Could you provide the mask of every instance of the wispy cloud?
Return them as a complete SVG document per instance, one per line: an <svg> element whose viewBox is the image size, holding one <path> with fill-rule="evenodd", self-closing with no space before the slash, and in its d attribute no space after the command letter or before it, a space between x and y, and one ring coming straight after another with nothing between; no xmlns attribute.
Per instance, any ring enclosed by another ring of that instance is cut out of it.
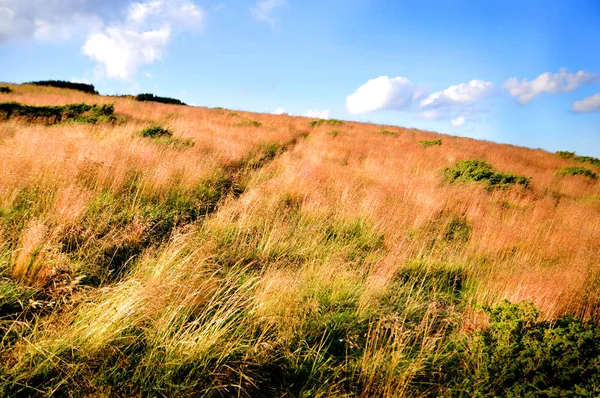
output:
<svg viewBox="0 0 600 398"><path fill-rule="evenodd" d="M600 82L600 75L595 73L591 73L581 70L575 73L569 72L566 68L562 68L558 73L551 73L549 72L543 73L531 81L524 79L520 81L516 78L510 78L505 82L504 87L508 91L511 96L516 98L522 104L526 104L542 93L555 94L570 92L575 90L584 85Z"/></svg>
<svg viewBox="0 0 600 398"><path fill-rule="evenodd" d="M260 22L265 22L269 24L274 28L276 28L276 23L273 16L274 11L276 8L284 6L286 4L286 0L262 0L257 2L254 6L250 8L250 12L254 19Z"/></svg>
<svg viewBox="0 0 600 398"><path fill-rule="evenodd" d="M472 80L467 83L463 83L451 86L444 90L433 93L420 102L421 107L426 108L452 107L472 104L482 99L491 93L493 88L492 83L480 80Z"/></svg>
<svg viewBox="0 0 600 398"><path fill-rule="evenodd" d="M417 99L422 95L422 91L409 80L405 77L398 77L390 78L386 75L368 81L346 98L346 109L353 114L362 114L384 110L397 109L406 109Z"/></svg>
<svg viewBox="0 0 600 398"><path fill-rule="evenodd" d="M304 116L322 119L329 119L330 110L316 110L308 109L304 114Z"/></svg>
<svg viewBox="0 0 600 398"><path fill-rule="evenodd" d="M578 113L589 113L593 112L600 111L600 93L598 93L579 101L575 101L571 107L571 111Z"/></svg>

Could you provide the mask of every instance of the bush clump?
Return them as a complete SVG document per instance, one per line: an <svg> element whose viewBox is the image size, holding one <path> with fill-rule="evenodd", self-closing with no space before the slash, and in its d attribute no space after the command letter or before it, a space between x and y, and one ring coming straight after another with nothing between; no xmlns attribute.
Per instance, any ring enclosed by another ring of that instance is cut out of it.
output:
<svg viewBox="0 0 600 398"><path fill-rule="evenodd" d="M234 125L237 127L253 127L257 128L262 126L262 123L258 121L250 120L244 120Z"/></svg>
<svg viewBox="0 0 600 398"><path fill-rule="evenodd" d="M36 106L26 105L15 102L8 102L6 103L0 103L0 117L7 119L14 117L19 117L27 119L31 121L41 121L49 124L53 124L68 121L83 123L96 123L102 121L112 121L116 120L114 114L114 104L97 105L77 104L70 104L62 106Z"/></svg>
<svg viewBox="0 0 600 398"><path fill-rule="evenodd" d="M172 137L173 133L170 129L166 129L160 126L151 126L139 132L141 137L150 138L159 138Z"/></svg>
<svg viewBox="0 0 600 398"><path fill-rule="evenodd" d="M556 153L559 157L572 160L583 163L589 163L595 166L596 166L600 167L600 159L594 157L586 156L582 156L576 155L576 153L575 152L565 151L557 151Z"/></svg>
<svg viewBox="0 0 600 398"><path fill-rule="evenodd" d="M598 179L598 174L591 170L587 168L579 166L573 166L571 167L566 167L562 169L557 172L558 175L563 177L568 176L576 176L580 175L592 179Z"/></svg>
<svg viewBox="0 0 600 398"><path fill-rule="evenodd" d="M418 142L425 147L436 146L441 146L442 144L442 139L437 139L439 140L423 140Z"/></svg>
<svg viewBox="0 0 600 398"><path fill-rule="evenodd" d="M338 130L333 130L328 132L327 131L327 135L334 137L338 136L341 132Z"/></svg>
<svg viewBox="0 0 600 398"><path fill-rule="evenodd" d="M475 160L465 160L456 162L452 167L444 168L444 174L447 181L451 183L457 181L470 181L486 183L488 189L503 188L507 188L511 185L520 185L524 187L528 187L530 183L530 178L525 177L503 172L495 171L491 165L485 161Z"/></svg>
<svg viewBox="0 0 600 398"><path fill-rule="evenodd" d="M459 396L542 396L547 397L570 396L600 396L600 329L597 325L583 322L579 319L571 316L564 316L552 322L539 321L539 312L533 304L527 302L513 304L505 300L494 308L486 307L482 308L490 321L489 327L474 333L464 362L459 390L465 394Z"/></svg>
<svg viewBox="0 0 600 398"><path fill-rule="evenodd" d="M8 88L10 87L4 86L0 86L0 93L7 94L12 93L12 89Z"/></svg>
<svg viewBox="0 0 600 398"><path fill-rule="evenodd" d="M148 93L143 93L145 94L140 94L135 97L135 100L144 102L145 101L156 102L165 104L182 105L187 105L181 101L177 99L167 97L155 96L154 94Z"/></svg>
<svg viewBox="0 0 600 398"><path fill-rule="evenodd" d="M99 94L95 89L95 88L92 84L78 83L71 82L58 80L48 80L44 81L39 81L29 82L25 84L30 84L38 86L42 86L60 88L70 89L79 91L91 94L97 95Z"/></svg>
<svg viewBox="0 0 600 398"><path fill-rule="evenodd" d="M396 132L387 130L382 130L377 132L377 134L381 135L388 136L398 137L400 135Z"/></svg>
<svg viewBox="0 0 600 398"><path fill-rule="evenodd" d="M324 124L332 126L340 126L344 124L344 122L340 120L332 119L318 119L320 120L315 120L308 123L312 127L318 127Z"/></svg>

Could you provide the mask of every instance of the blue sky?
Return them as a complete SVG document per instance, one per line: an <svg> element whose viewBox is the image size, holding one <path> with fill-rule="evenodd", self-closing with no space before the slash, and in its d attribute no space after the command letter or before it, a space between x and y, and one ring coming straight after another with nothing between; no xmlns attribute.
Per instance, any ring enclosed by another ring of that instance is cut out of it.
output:
<svg viewBox="0 0 600 398"><path fill-rule="evenodd" d="M600 2L596 0L545 1L529 0L480 1L424 0L418 1L348 0L344 1L282 0L105 0L1 0L0 11L0 81L21 82L48 78L91 82L104 94L149 92L179 98L194 105L217 106L261 112L281 112L400 125L551 150L573 150L584 155L600 156Z"/></svg>

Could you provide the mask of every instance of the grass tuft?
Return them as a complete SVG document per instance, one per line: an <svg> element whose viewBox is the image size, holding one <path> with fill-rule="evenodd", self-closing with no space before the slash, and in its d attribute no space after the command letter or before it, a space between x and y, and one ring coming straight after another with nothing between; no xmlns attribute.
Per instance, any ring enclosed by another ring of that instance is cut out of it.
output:
<svg viewBox="0 0 600 398"><path fill-rule="evenodd" d="M557 170L557 175L564 177L567 176L582 176L587 177L594 180L598 178L598 174L592 170L584 167L578 166L572 166L570 167L566 167L558 171Z"/></svg>
<svg viewBox="0 0 600 398"><path fill-rule="evenodd" d="M380 130L382 131L378 131L377 134L387 136L397 137L400 135L396 132L387 130Z"/></svg>
<svg viewBox="0 0 600 398"><path fill-rule="evenodd" d="M463 160L455 163L452 167L448 167L444 169L445 180L451 183L458 181L467 182L472 181L486 184L489 190L498 188L502 189L507 188L512 185L516 185L528 187L530 183L530 178L502 172L495 171L491 165L485 161L475 160Z"/></svg>
<svg viewBox="0 0 600 398"><path fill-rule="evenodd" d="M312 127L318 127L325 124L327 125L334 126L339 126L344 125L344 122L340 120L332 119L318 119L320 120L315 120L308 123Z"/></svg>
<svg viewBox="0 0 600 398"><path fill-rule="evenodd" d="M437 139L439 140L423 140L418 142L425 147L437 146L441 146L442 144L442 139Z"/></svg>
<svg viewBox="0 0 600 398"><path fill-rule="evenodd" d="M32 122L41 122L47 124L54 124L64 122L89 123L94 124L100 122L112 122L116 120L113 104L98 105L76 104L70 104L62 106L37 106L25 105L15 102L9 102L5 103L0 103L0 114L4 119L17 118L22 118Z"/></svg>

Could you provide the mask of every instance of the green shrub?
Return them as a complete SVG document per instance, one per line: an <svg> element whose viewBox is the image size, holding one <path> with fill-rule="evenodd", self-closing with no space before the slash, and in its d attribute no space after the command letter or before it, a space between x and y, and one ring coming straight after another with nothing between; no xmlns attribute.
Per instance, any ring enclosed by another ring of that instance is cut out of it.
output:
<svg viewBox="0 0 600 398"><path fill-rule="evenodd" d="M456 162L452 167L444 169L445 179L450 183L458 181L462 181L466 182L471 181L485 183L487 184L487 189L506 188L512 185L519 185L524 187L528 187L530 183L530 178L519 176L513 174L495 171L491 165L485 161L475 160L464 160Z"/></svg>
<svg viewBox="0 0 600 398"><path fill-rule="evenodd" d="M143 93L145 94L140 94L135 97L135 100L140 101L145 101L156 102L166 104L183 105L187 105L181 101L177 99L167 97L155 96L154 94L148 93Z"/></svg>
<svg viewBox="0 0 600 398"><path fill-rule="evenodd" d="M173 133L170 129L166 129L160 126L150 126L139 133L140 137L153 138L159 138L172 137Z"/></svg>
<svg viewBox="0 0 600 398"><path fill-rule="evenodd" d="M39 81L29 82L25 84L30 84L38 86L45 86L50 87L70 89L97 95L98 93L93 85L89 84L82 83L78 83L56 80L49 80L45 81Z"/></svg>
<svg viewBox="0 0 600 398"><path fill-rule="evenodd" d="M113 121L117 119L113 115L115 107L111 104L107 104L100 106L96 105L78 104L70 104L62 106L37 106L25 105L15 102L8 102L6 103L0 103L0 114L4 119L8 119L12 117L22 117L32 121L40 121L52 124L68 121L86 123L96 123L100 121Z"/></svg>
<svg viewBox="0 0 600 398"><path fill-rule="evenodd" d="M340 126L344 124L344 122L340 120L332 119L318 119L320 120L315 120L308 123L312 127L318 127L324 124L332 126Z"/></svg>
<svg viewBox="0 0 600 398"><path fill-rule="evenodd" d="M572 159L576 156L575 152L565 151L557 151L556 153L559 157L567 159Z"/></svg>
<svg viewBox="0 0 600 398"><path fill-rule="evenodd" d="M182 138L167 136L169 137L159 137L154 140L156 143L171 147L175 149L182 149L194 147L195 143L192 139L182 139Z"/></svg>
<svg viewBox="0 0 600 398"><path fill-rule="evenodd" d="M568 176L575 176L579 175L593 179L598 179L598 174L591 170L587 168L579 166L573 166L571 167L566 167L562 169L557 172L558 175L563 177Z"/></svg>
<svg viewBox="0 0 600 398"><path fill-rule="evenodd" d="M439 140L423 140L418 142L425 147L436 146L441 146L442 144L442 139L437 139Z"/></svg>
<svg viewBox="0 0 600 398"><path fill-rule="evenodd" d="M455 390L457 396L509 396L513 397L534 396L546 397L587 396L600 396L600 328L592 323L584 323L579 319L569 316L564 316L552 322L539 321L539 310L531 303L513 304L505 300L494 308L486 307L482 308L490 320L489 327L474 333L472 340L467 349L463 364L462 375L458 376L460 387Z"/></svg>
<svg viewBox="0 0 600 398"><path fill-rule="evenodd" d="M377 134L381 135L388 136L398 137L400 135L396 132L387 130L382 130L377 132Z"/></svg>
<svg viewBox="0 0 600 398"><path fill-rule="evenodd" d="M262 126L262 123L257 121L251 120L245 120L247 121L242 121L234 125L237 127L253 127L257 128Z"/></svg>
<svg viewBox="0 0 600 398"><path fill-rule="evenodd" d="M335 137L341 133L341 132L337 130L334 130L327 132L327 135L334 137Z"/></svg>
<svg viewBox="0 0 600 398"><path fill-rule="evenodd" d="M9 87L5 86L0 86L0 93L7 94L12 93L12 91Z"/></svg>
<svg viewBox="0 0 600 398"><path fill-rule="evenodd" d="M575 152L563 151L557 151L556 153L559 157L572 160L583 163L589 163L595 166L596 166L600 167L600 159L594 157L586 156L578 156Z"/></svg>

